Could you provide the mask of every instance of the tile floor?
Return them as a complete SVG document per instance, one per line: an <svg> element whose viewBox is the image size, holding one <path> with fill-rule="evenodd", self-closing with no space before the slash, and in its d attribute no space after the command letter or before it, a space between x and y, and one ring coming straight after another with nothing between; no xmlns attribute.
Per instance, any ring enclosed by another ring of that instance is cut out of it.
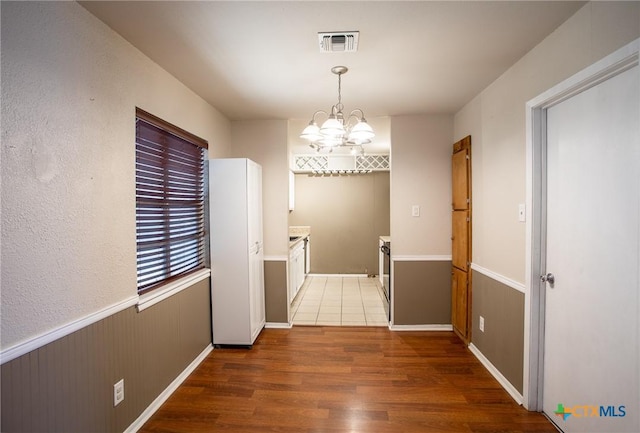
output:
<svg viewBox="0 0 640 433"><path fill-rule="evenodd" d="M358 277L308 276L292 304L293 325L351 326L388 326L388 320L384 309L382 289L377 278Z"/></svg>

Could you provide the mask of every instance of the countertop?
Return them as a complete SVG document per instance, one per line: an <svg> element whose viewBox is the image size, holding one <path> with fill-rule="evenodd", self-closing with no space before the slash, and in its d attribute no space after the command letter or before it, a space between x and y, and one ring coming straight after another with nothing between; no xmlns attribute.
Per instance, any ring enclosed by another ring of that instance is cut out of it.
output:
<svg viewBox="0 0 640 433"><path fill-rule="evenodd" d="M291 249L293 248L304 241L304 239L308 237L308 235L304 235L306 236L301 236L294 240L290 240L289 244L289 248Z"/></svg>
<svg viewBox="0 0 640 433"><path fill-rule="evenodd" d="M310 226L289 226L289 235L290 239L293 237L298 237L294 240L290 240L289 244L290 250L300 243L304 241L304 239L310 236L310 230L311 232Z"/></svg>
<svg viewBox="0 0 640 433"><path fill-rule="evenodd" d="M383 242L391 242L391 237L387 235L388 236L380 236L380 240Z"/></svg>

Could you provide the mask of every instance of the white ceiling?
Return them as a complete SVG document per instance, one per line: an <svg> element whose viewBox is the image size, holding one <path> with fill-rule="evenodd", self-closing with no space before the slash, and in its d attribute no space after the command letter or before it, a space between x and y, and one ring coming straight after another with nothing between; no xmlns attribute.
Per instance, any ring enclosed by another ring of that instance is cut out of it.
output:
<svg viewBox="0 0 640 433"><path fill-rule="evenodd" d="M308 119L316 109L328 110L337 100L337 77L330 72L331 66L346 65L350 71L342 77L342 93L345 109L362 108L367 117L409 114L454 113L575 12L585 2L567 1L500 1L496 2L376 1L363 2L295 1L278 2L272 1L137 2L89 1L81 4L148 56L231 119ZM321 53L318 46L318 31L360 31L359 51L355 53Z"/></svg>

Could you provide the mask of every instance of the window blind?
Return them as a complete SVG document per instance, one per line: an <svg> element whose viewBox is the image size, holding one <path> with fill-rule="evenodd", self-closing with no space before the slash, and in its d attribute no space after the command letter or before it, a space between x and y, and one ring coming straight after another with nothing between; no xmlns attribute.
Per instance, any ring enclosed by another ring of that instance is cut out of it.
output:
<svg viewBox="0 0 640 433"><path fill-rule="evenodd" d="M136 110L136 229L137 251L137 286L140 294L186 274L205 267L205 200L204 169L206 142L141 110Z"/></svg>

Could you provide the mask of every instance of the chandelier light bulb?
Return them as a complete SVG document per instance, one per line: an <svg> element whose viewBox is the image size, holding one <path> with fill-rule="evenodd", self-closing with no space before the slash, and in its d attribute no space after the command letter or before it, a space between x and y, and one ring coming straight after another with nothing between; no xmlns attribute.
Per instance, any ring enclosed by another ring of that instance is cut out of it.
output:
<svg viewBox="0 0 640 433"><path fill-rule="evenodd" d="M340 137L345 134L345 130L343 125L336 117L332 115L325 121L320 129L320 133L324 136L333 137Z"/></svg>
<svg viewBox="0 0 640 433"><path fill-rule="evenodd" d="M320 132L320 128L318 126L315 121L311 121L307 127L305 128L300 136L302 138L311 141L309 142L314 142L319 140L323 137Z"/></svg>
<svg viewBox="0 0 640 433"><path fill-rule="evenodd" d="M367 143L371 141L371 139L375 137L375 133L371 127L364 118L356 124L351 130L348 137L349 141L353 140L353 141L361 143Z"/></svg>

